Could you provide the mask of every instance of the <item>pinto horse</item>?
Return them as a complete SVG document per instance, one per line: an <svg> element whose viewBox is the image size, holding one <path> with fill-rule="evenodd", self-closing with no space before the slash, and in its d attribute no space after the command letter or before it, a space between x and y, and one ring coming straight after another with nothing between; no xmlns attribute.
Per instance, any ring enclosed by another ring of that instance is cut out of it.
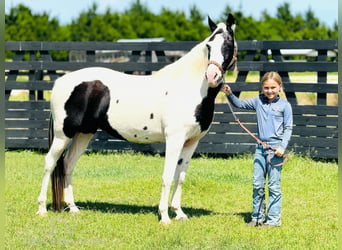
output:
<svg viewBox="0 0 342 250"><path fill-rule="evenodd" d="M40 195L38 199L39 208L37 214L43 215L47 213L46 205L48 184L51 175L52 185L53 209L60 212L65 204L71 213L80 211L74 201L72 186L72 175L76 162L86 148L93 135L100 129L119 139L140 143L153 143L157 142L166 143L164 170L162 176L162 189L159 210L161 217L161 223L166 224L171 222L168 213L168 202L171 185L174 179L174 188L171 204L171 208L175 211L177 220L187 220L187 215L181 210L181 197L182 187L189 162L200 140L208 131L213 118L215 97L220 90L225 71L236 62L237 47L234 35L235 20L230 13L225 23L216 24L208 16L208 21L212 34L177 61L148 76L137 76L121 73L107 68L97 67L84 68L64 75L56 80L51 95L50 147L45 159L45 166Z"/></svg>

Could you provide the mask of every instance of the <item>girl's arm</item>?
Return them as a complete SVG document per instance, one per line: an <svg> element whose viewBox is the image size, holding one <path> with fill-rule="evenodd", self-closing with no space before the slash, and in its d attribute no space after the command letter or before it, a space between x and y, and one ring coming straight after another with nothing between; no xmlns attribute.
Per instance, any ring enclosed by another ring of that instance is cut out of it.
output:
<svg viewBox="0 0 342 250"><path fill-rule="evenodd" d="M251 110L255 110L255 108L256 98L252 98L247 100L241 100L232 93L231 89L228 84L223 84L222 89L222 91L226 94L228 101L230 101L233 105L234 106L238 108Z"/></svg>
<svg viewBox="0 0 342 250"><path fill-rule="evenodd" d="M287 147L291 137L292 133L293 123L293 119L292 108L290 104L288 102L284 110L284 132L282 142L280 146L284 151Z"/></svg>

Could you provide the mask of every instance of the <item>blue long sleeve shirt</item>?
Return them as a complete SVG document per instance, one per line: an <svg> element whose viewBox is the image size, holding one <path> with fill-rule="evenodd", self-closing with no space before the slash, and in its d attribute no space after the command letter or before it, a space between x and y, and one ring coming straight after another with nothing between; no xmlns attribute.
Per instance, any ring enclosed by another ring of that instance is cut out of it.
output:
<svg viewBox="0 0 342 250"><path fill-rule="evenodd" d="M268 101L267 97L262 94L257 97L246 100L241 100L232 93L229 95L227 95L228 100L236 107L238 108L256 111L257 119L258 136L262 141L267 142L275 142L280 141L280 148L285 150L292 134L293 118L292 112L292 108L289 102L285 100L278 97L271 102Z"/></svg>

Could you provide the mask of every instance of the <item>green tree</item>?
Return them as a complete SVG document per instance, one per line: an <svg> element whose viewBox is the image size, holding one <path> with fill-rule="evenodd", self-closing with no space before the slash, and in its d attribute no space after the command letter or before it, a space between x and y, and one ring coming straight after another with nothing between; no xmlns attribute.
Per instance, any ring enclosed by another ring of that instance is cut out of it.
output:
<svg viewBox="0 0 342 250"><path fill-rule="evenodd" d="M98 12L98 5L95 3L86 10L80 13L78 17L69 24L61 26L56 18L52 18L46 13L38 14L32 13L30 9L22 4L12 8L5 17L5 39L15 41L39 40L44 41L115 41L121 38L139 38L162 37L169 41L202 40L210 34L207 23L207 17L202 14L194 3L190 8L190 16L181 11L172 11L164 7L159 14L153 13L139 0L133 1L130 7L122 13L114 12L108 7L103 14ZM236 19L236 40L280 40L303 39L338 39L338 27L336 22L332 30L321 23L310 8L303 14L291 14L290 4L286 2L278 6L276 16L268 15L267 10L263 10L260 20L256 20L251 16L245 16L241 10L235 12L228 4L223 11L219 21L225 22L228 13L232 13Z"/></svg>
<svg viewBox="0 0 342 250"><path fill-rule="evenodd" d="M320 24L319 20L315 17L314 13L311 9L310 7L307 12L305 14L305 19L306 25L308 29L313 29L311 30L318 28Z"/></svg>
<svg viewBox="0 0 342 250"><path fill-rule="evenodd" d="M49 41L58 40L63 40L67 39L68 33L62 31L56 18L50 18L47 13L37 14L33 14L29 8L21 4L11 9L9 14L5 16L5 40L17 40L26 41L45 40Z"/></svg>
<svg viewBox="0 0 342 250"><path fill-rule="evenodd" d="M277 12L276 17L279 19L284 21L285 22L291 22L293 18L293 17L290 10L290 4L286 2L282 5L281 5L277 8Z"/></svg>
<svg viewBox="0 0 342 250"><path fill-rule="evenodd" d="M196 40L201 40L209 35L209 29L207 23L207 17L203 15L197 7L196 5L192 5L190 9L190 19L192 27L196 27L194 28L190 28L191 37L195 39Z"/></svg>

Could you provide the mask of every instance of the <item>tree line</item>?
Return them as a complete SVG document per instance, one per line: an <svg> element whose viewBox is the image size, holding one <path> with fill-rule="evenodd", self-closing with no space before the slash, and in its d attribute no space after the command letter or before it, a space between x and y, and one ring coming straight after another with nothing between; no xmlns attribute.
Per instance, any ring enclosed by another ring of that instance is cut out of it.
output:
<svg viewBox="0 0 342 250"><path fill-rule="evenodd" d="M115 12L108 8L102 13L98 13L98 5L95 3L68 24L60 25L59 20L45 12L41 13L33 13L25 4L20 4L10 9L9 13L5 15L5 41L116 41L122 38L140 38L163 37L169 41L193 41L202 40L209 35L206 15L200 12L196 5L190 6L190 13L188 17L183 11L174 11L164 8L157 14L151 12L140 0L135 0L129 8L121 13ZM284 3L278 6L276 16L271 16L265 9L262 13L260 20L256 20L250 16L245 16L242 10L235 11L227 5L218 21L225 21L227 14L232 13L236 19L236 40L283 40L306 39L337 39L338 35L337 21L331 29L321 23L310 8L302 14L291 14L289 3Z"/></svg>

